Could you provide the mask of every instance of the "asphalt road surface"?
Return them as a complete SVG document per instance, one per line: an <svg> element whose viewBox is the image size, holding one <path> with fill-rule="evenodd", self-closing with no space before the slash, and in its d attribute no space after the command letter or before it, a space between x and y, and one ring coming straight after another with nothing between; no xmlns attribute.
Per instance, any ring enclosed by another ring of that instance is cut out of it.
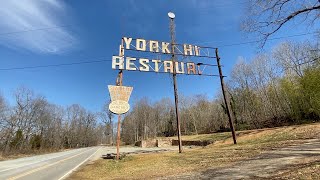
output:
<svg viewBox="0 0 320 180"><path fill-rule="evenodd" d="M111 153L115 153L116 151L115 147L92 147L88 148L84 148L49 154L41 155L30 157L22 158L0 162L0 180L5 179L13 180L17 179L26 180L50 180L52 179L57 180L64 179L80 166L85 163L91 160L95 160L99 158L104 154ZM143 148L125 147L121 147L119 151L128 153L133 152L149 152L163 150L169 150L178 149L175 147L169 148Z"/></svg>

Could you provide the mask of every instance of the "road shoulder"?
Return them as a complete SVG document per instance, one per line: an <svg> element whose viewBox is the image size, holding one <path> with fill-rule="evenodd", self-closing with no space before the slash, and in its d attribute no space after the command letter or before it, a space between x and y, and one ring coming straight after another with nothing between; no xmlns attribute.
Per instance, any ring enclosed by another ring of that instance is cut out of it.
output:
<svg viewBox="0 0 320 180"><path fill-rule="evenodd" d="M211 169L209 168L203 171L180 175L167 177L162 179L257 179L261 178L284 179L291 179L292 175L298 176L303 175L303 173L296 175L294 173L294 171L301 167L305 168L311 173L320 169L320 139L311 139L307 140L304 140L304 143L283 148L269 151L263 153L250 159L236 163L236 164L228 167L222 168L215 168ZM314 173L314 177L319 176L317 173Z"/></svg>

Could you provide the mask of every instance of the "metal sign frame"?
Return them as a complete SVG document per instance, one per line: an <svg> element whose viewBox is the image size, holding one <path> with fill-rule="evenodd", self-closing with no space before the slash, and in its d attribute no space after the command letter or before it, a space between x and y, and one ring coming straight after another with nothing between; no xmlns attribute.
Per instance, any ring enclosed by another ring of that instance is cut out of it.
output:
<svg viewBox="0 0 320 180"><path fill-rule="evenodd" d="M176 77L178 75L184 75L215 76L220 78L220 83L227 115L228 117L230 128L232 132L233 142L235 144L237 143L235 131L233 123L233 113L231 113L231 108L229 98L225 88L224 79L227 76L223 76L220 62L220 58L218 52L218 48L201 46L194 45L188 44L179 44L175 43L175 28L174 19L175 15L173 13L169 13L170 25L170 33L171 41L170 43L151 40L145 40L141 38L133 38L123 37L121 40L121 44L119 48L119 56L112 56L119 59L118 65L119 69L115 68L114 64L112 64L113 70L119 70L116 84L122 87L123 70L145 72L153 72L151 71L147 71L137 67L137 66L130 61L134 61L139 58L128 57L132 59L126 62L129 66L127 64L125 69L124 66L124 50L146 52L157 54L171 55L170 60L165 60L162 65L167 62L172 65L166 66L171 71L165 70L163 72L157 71L149 64L143 64L144 67L149 66L149 68L153 69L155 73L171 73L173 78L173 85L175 101L175 110L177 125L177 130L179 145L179 153L182 153L182 143L181 136L180 123L178 96ZM190 73L190 69L186 68L188 73L178 73L182 71L177 70L177 66L184 61L177 61L177 56L182 56L185 58L193 57L202 58L216 59L216 64L209 64L200 62L196 63L192 62L185 62L188 63L194 63L197 67L197 73ZM205 74L204 71L207 67L211 67L213 66L218 67L219 74ZM119 159L119 155L120 131L120 126L121 114L118 117L118 128L117 151L117 159ZM136 45L132 45L132 41L136 41ZM149 47L149 51L147 51L147 46ZM162 47L160 49L160 43ZM145 57L140 59L146 59ZM139 61L141 65L141 61L139 60ZM200 68L203 67L203 70ZM114 63L113 59L112 63ZM134 49L130 48L133 47Z"/></svg>

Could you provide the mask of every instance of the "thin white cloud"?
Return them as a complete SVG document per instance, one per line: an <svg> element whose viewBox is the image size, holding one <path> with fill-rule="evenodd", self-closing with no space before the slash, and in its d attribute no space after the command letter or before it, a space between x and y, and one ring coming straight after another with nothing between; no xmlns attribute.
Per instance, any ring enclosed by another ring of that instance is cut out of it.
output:
<svg viewBox="0 0 320 180"><path fill-rule="evenodd" d="M0 7L0 33L17 32L12 34L0 35L0 44L15 49L26 49L38 53L61 53L69 50L75 47L77 43L76 38L67 31L65 25L65 20L69 16L67 10L66 5L60 1L56 0L9 0L5 1L2 1ZM35 29L46 29L44 30L28 31Z"/></svg>

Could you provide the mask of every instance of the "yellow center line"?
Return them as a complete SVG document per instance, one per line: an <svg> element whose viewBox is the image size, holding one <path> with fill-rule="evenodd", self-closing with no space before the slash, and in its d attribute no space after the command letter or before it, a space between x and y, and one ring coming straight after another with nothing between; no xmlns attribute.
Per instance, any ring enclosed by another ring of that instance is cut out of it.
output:
<svg viewBox="0 0 320 180"><path fill-rule="evenodd" d="M48 164L44 166L42 166L38 168L34 169L30 171L28 171L22 174L9 178L8 180L15 180L28 175L41 170L52 166L65 161L80 155L93 149L89 149L89 150L83 152L79 154L77 154L73 156L60 160L51 164Z"/></svg>

